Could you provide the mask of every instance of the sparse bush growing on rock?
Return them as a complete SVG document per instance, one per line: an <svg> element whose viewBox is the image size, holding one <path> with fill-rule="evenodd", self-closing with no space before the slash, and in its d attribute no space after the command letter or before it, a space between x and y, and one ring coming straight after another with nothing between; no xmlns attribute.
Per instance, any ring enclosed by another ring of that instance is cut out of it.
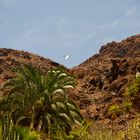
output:
<svg viewBox="0 0 140 140"><path fill-rule="evenodd" d="M116 117L114 118L116 118L118 114L120 114L122 110L121 109L118 105L111 105L108 110L111 115L112 118Z"/></svg>
<svg viewBox="0 0 140 140"><path fill-rule="evenodd" d="M137 97L140 90L140 76L139 76L137 77L136 77L133 84L129 86L128 87L127 91L125 92L124 96L131 98L133 100Z"/></svg>

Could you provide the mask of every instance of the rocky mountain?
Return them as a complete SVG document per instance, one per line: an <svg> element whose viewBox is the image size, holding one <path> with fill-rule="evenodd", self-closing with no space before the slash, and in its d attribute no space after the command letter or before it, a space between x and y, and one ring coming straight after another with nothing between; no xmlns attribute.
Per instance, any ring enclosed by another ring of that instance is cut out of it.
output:
<svg viewBox="0 0 140 140"><path fill-rule="evenodd" d="M136 71L140 71L140 35L135 35L119 42L114 42L114 41L103 46L101 48L98 54L93 55L93 56L81 64L71 69L71 72L77 77L78 85L74 94L73 93L73 98L76 100L80 107L83 114L87 117L93 120L96 120L101 123L108 124L112 121L111 116L109 116L108 109L111 105L118 104L122 103L124 99L123 95L129 85L131 85L136 75ZM139 112L138 106L140 106L140 102L134 102L135 106L134 111L132 111L129 115L127 114L120 114L120 116L119 117L115 119L114 123L120 126L126 122L126 120L130 120L134 118L136 114L136 112Z"/></svg>
<svg viewBox="0 0 140 140"><path fill-rule="evenodd" d="M48 58L45 59L45 58L34 54L23 51L8 49L4 48L0 48L0 95L4 94L4 90L2 89L2 85L9 79L13 77L14 73L11 71L16 67L21 67L25 64L31 64L35 67L41 67L41 69L45 72L47 72L49 68L57 67L61 66L61 65L55 62L54 62Z"/></svg>
<svg viewBox="0 0 140 140"><path fill-rule="evenodd" d="M93 56L81 64L72 68L69 71L74 74L77 78L77 88L68 95L75 100L79 106L83 115L91 119L103 124L110 124L112 121L112 119L108 112L108 108L112 105L122 103L124 99L123 95L126 90L128 85L132 83L136 75L136 71L140 71L140 35L135 35L119 42L112 42L102 46L98 54L93 55ZM13 77L13 73L11 71L12 67L21 66L27 63L31 63L34 67L40 66L43 71L47 72L48 68L57 67L61 66L58 63L54 62L47 58L47 59L27 52L1 48L0 51L0 83L1 87L9 79ZM135 102L134 109L129 114L120 114L114 121L114 123L121 127L126 123L126 120L130 120L135 118L137 112L139 112L139 108L136 106L140 106L140 102ZM4 93L3 89L1 88L0 94Z"/></svg>

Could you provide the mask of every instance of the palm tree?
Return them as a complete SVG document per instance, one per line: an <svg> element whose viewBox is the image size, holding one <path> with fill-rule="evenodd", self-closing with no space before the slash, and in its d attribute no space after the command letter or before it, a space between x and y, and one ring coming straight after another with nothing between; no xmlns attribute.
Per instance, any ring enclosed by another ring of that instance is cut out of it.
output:
<svg viewBox="0 0 140 140"><path fill-rule="evenodd" d="M38 129L39 131L43 131L49 134L57 132L55 130L59 129L63 130L68 133L71 129L73 124L80 124L83 120L83 118L79 111L79 110L76 105L67 95L67 89L75 87L76 83L74 77L64 70L62 69L52 69L48 71L47 75L45 75L42 71L41 73L41 69L34 68L30 65L25 65L24 68L20 69L17 70L15 78L11 79L5 86L11 89L8 95L5 97L8 104L3 105L3 108L8 110L13 120L13 123L17 125L29 125L33 129ZM10 106L7 109L6 106Z"/></svg>

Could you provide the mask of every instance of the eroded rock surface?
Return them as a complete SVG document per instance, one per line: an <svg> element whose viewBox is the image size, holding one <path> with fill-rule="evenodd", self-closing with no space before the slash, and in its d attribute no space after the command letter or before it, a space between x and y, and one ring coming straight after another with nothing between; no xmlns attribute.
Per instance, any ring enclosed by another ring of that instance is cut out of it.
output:
<svg viewBox="0 0 140 140"><path fill-rule="evenodd" d="M123 95L126 90L127 86L131 84L135 78L136 70L140 70L140 35L136 35L128 38L120 42L114 42L114 41L105 45L100 48L99 54L94 55L90 58L81 64L71 69L71 71L78 79L78 85L75 92L76 92L75 99L79 105L83 114L87 117L102 123L109 123L112 121L109 115L108 114L108 109L110 105L122 103L124 99ZM113 121L119 125L121 125L127 121L123 121L124 119L131 119L135 117L135 113L132 111L131 115L130 115L126 118L125 115L127 114L122 114L117 118ZM140 105L137 104L137 106L140 106Z"/></svg>

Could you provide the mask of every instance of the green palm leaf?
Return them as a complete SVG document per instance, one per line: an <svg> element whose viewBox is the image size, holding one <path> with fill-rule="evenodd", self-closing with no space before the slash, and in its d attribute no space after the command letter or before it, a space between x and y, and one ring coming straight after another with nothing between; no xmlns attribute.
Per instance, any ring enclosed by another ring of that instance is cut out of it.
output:
<svg viewBox="0 0 140 140"><path fill-rule="evenodd" d="M15 78L12 79L4 86L11 89L9 93L6 97L6 100L0 101L0 105L4 106L0 110L0 111L4 111L4 109L9 112L13 121L14 125L20 124L19 125L25 124L24 123L25 119L28 123L27 125L31 125L32 130L33 129L37 129L44 132L49 134L52 129L53 129L52 133L54 133L55 127L56 129L60 128L68 133L71 129L73 124L78 123L76 122L80 123L84 120L79 110L74 102L68 98L67 93L67 89L72 88L74 88L76 84L75 78L63 69L52 69L48 71L47 75L44 74L40 69L34 68L30 65L26 65L21 69L17 70Z"/></svg>

